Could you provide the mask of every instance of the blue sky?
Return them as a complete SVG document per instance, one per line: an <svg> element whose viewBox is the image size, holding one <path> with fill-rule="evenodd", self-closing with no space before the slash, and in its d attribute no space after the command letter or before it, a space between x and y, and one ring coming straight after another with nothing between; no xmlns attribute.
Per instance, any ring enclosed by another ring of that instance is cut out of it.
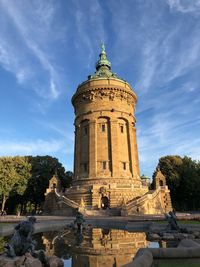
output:
<svg viewBox="0 0 200 267"><path fill-rule="evenodd" d="M98 58L101 40L105 41L108 57L112 64L112 70L132 85L138 97L138 104L136 110L138 144L141 174L151 176L161 156L172 154L186 155L200 161L200 0L63 0L0 0L0 144L0 155L49 155L57 157L67 170L73 170L73 153L74 131L73 125L74 115L71 103L71 98L79 84L95 71L94 65Z"/></svg>

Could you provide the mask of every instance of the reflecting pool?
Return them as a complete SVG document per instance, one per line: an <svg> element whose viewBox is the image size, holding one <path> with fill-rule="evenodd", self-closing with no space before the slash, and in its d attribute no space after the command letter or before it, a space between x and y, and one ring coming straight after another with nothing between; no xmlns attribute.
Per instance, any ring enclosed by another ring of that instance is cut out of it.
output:
<svg viewBox="0 0 200 267"><path fill-rule="evenodd" d="M97 267L101 266L106 267L121 266L132 261L139 248L152 247L159 247L158 242L150 242L146 240L146 234L143 232L129 232L124 230L112 229L93 228L85 230L82 234L70 230L66 230L61 232L46 232L35 235L38 245L37 249L45 249L47 256L55 255L63 259L66 267Z"/></svg>
<svg viewBox="0 0 200 267"><path fill-rule="evenodd" d="M33 238L37 243L36 250L43 249L48 257L55 255L64 260L64 267L114 267L118 266L118 267L133 261L138 249L149 247L154 248L167 246L166 242L151 242L146 239L146 232L129 232L125 230L119 229L91 228L84 229L82 235L75 230L68 229L60 231L55 231L39 233L35 234ZM0 253L4 252L4 246L10 239L10 237L0 237Z"/></svg>

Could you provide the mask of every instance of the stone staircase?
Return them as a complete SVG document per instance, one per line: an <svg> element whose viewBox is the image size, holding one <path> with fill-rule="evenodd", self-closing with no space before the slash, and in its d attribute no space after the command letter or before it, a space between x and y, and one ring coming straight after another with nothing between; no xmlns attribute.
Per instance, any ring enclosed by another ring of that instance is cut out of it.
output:
<svg viewBox="0 0 200 267"><path fill-rule="evenodd" d="M159 192L158 188L157 190L151 190L149 191L141 197L139 197L130 201L126 204L126 207L129 208L135 206L141 205L143 202L148 201L146 200L150 198L152 199L156 197L159 193Z"/></svg>
<svg viewBox="0 0 200 267"><path fill-rule="evenodd" d="M77 209L79 208L79 204L63 195L61 193L57 193L59 192L55 189L55 193L59 200L61 202L72 208Z"/></svg>
<svg viewBox="0 0 200 267"><path fill-rule="evenodd" d="M168 188L165 186L161 186L155 190L151 190L139 198L136 198L132 200L125 204L122 208L122 216L132 215L133 214L137 214L141 212L145 214L151 214L164 213L168 212L172 209L170 196Z"/></svg>

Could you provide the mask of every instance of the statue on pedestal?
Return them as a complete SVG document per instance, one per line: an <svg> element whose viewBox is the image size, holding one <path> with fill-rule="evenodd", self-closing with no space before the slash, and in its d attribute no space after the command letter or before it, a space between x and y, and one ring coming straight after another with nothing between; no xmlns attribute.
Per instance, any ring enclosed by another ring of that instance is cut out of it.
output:
<svg viewBox="0 0 200 267"><path fill-rule="evenodd" d="M14 234L13 235L9 243L5 246L6 250L6 255L10 257L21 256L28 252L32 254L34 252L36 243L33 239L32 241L32 237L34 230L34 225L36 221L36 218L34 217L29 217L27 221L20 222L15 228Z"/></svg>

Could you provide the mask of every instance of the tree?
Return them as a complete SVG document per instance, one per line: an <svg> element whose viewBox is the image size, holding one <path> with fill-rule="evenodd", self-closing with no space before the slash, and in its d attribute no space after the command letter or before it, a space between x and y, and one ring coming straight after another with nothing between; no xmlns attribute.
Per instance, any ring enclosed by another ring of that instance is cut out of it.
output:
<svg viewBox="0 0 200 267"><path fill-rule="evenodd" d="M49 181L55 173L56 174L57 174L60 180L63 187L66 187L70 185L70 176L65 173L65 170L61 163L59 162L57 158L54 158L50 156L38 156L34 157L30 156L29 155L28 160L32 166L31 174L31 178L29 179L27 188L24 197L26 202L31 201L34 205L36 210L38 206L41 206L45 199L45 192L48 187L49 183Z"/></svg>
<svg viewBox="0 0 200 267"><path fill-rule="evenodd" d="M37 157L30 156L22 157L16 156L18 157L0 157L0 197L1 209L4 210L6 204L10 212L14 212L16 208L20 208L21 211L25 211L28 203L31 208L34 204L35 210L36 210L38 206L41 206L45 198L44 194L49 185L49 181L54 174L57 174L61 181L61 185L63 189L70 186L72 181L73 173L69 171L65 173L65 170L61 163L55 158L48 156L35 156Z"/></svg>
<svg viewBox="0 0 200 267"><path fill-rule="evenodd" d="M166 156L159 159L158 167L160 168L161 172L165 175L167 184L170 190L173 207L178 210L196 210L200 209L200 205L198 200L200 192L200 163L195 161L188 157L183 157L177 156Z"/></svg>
<svg viewBox="0 0 200 267"><path fill-rule="evenodd" d="M30 176L31 165L28 162L25 157L1 157L0 160L0 184L1 206L1 210L3 211L5 207L5 204L9 196L16 195L22 195L24 192L26 188L27 182Z"/></svg>
<svg viewBox="0 0 200 267"><path fill-rule="evenodd" d="M184 204L183 208L186 210L196 210L200 209L199 197L200 191L200 176L198 170L198 165L196 161L194 161L190 158L185 156L183 159L183 164L181 170L181 183L179 189L181 193L182 203Z"/></svg>
<svg viewBox="0 0 200 267"><path fill-rule="evenodd" d="M61 185L63 189L70 187L72 183L73 176L73 172L69 171L66 171L65 175L62 177L61 181Z"/></svg>

